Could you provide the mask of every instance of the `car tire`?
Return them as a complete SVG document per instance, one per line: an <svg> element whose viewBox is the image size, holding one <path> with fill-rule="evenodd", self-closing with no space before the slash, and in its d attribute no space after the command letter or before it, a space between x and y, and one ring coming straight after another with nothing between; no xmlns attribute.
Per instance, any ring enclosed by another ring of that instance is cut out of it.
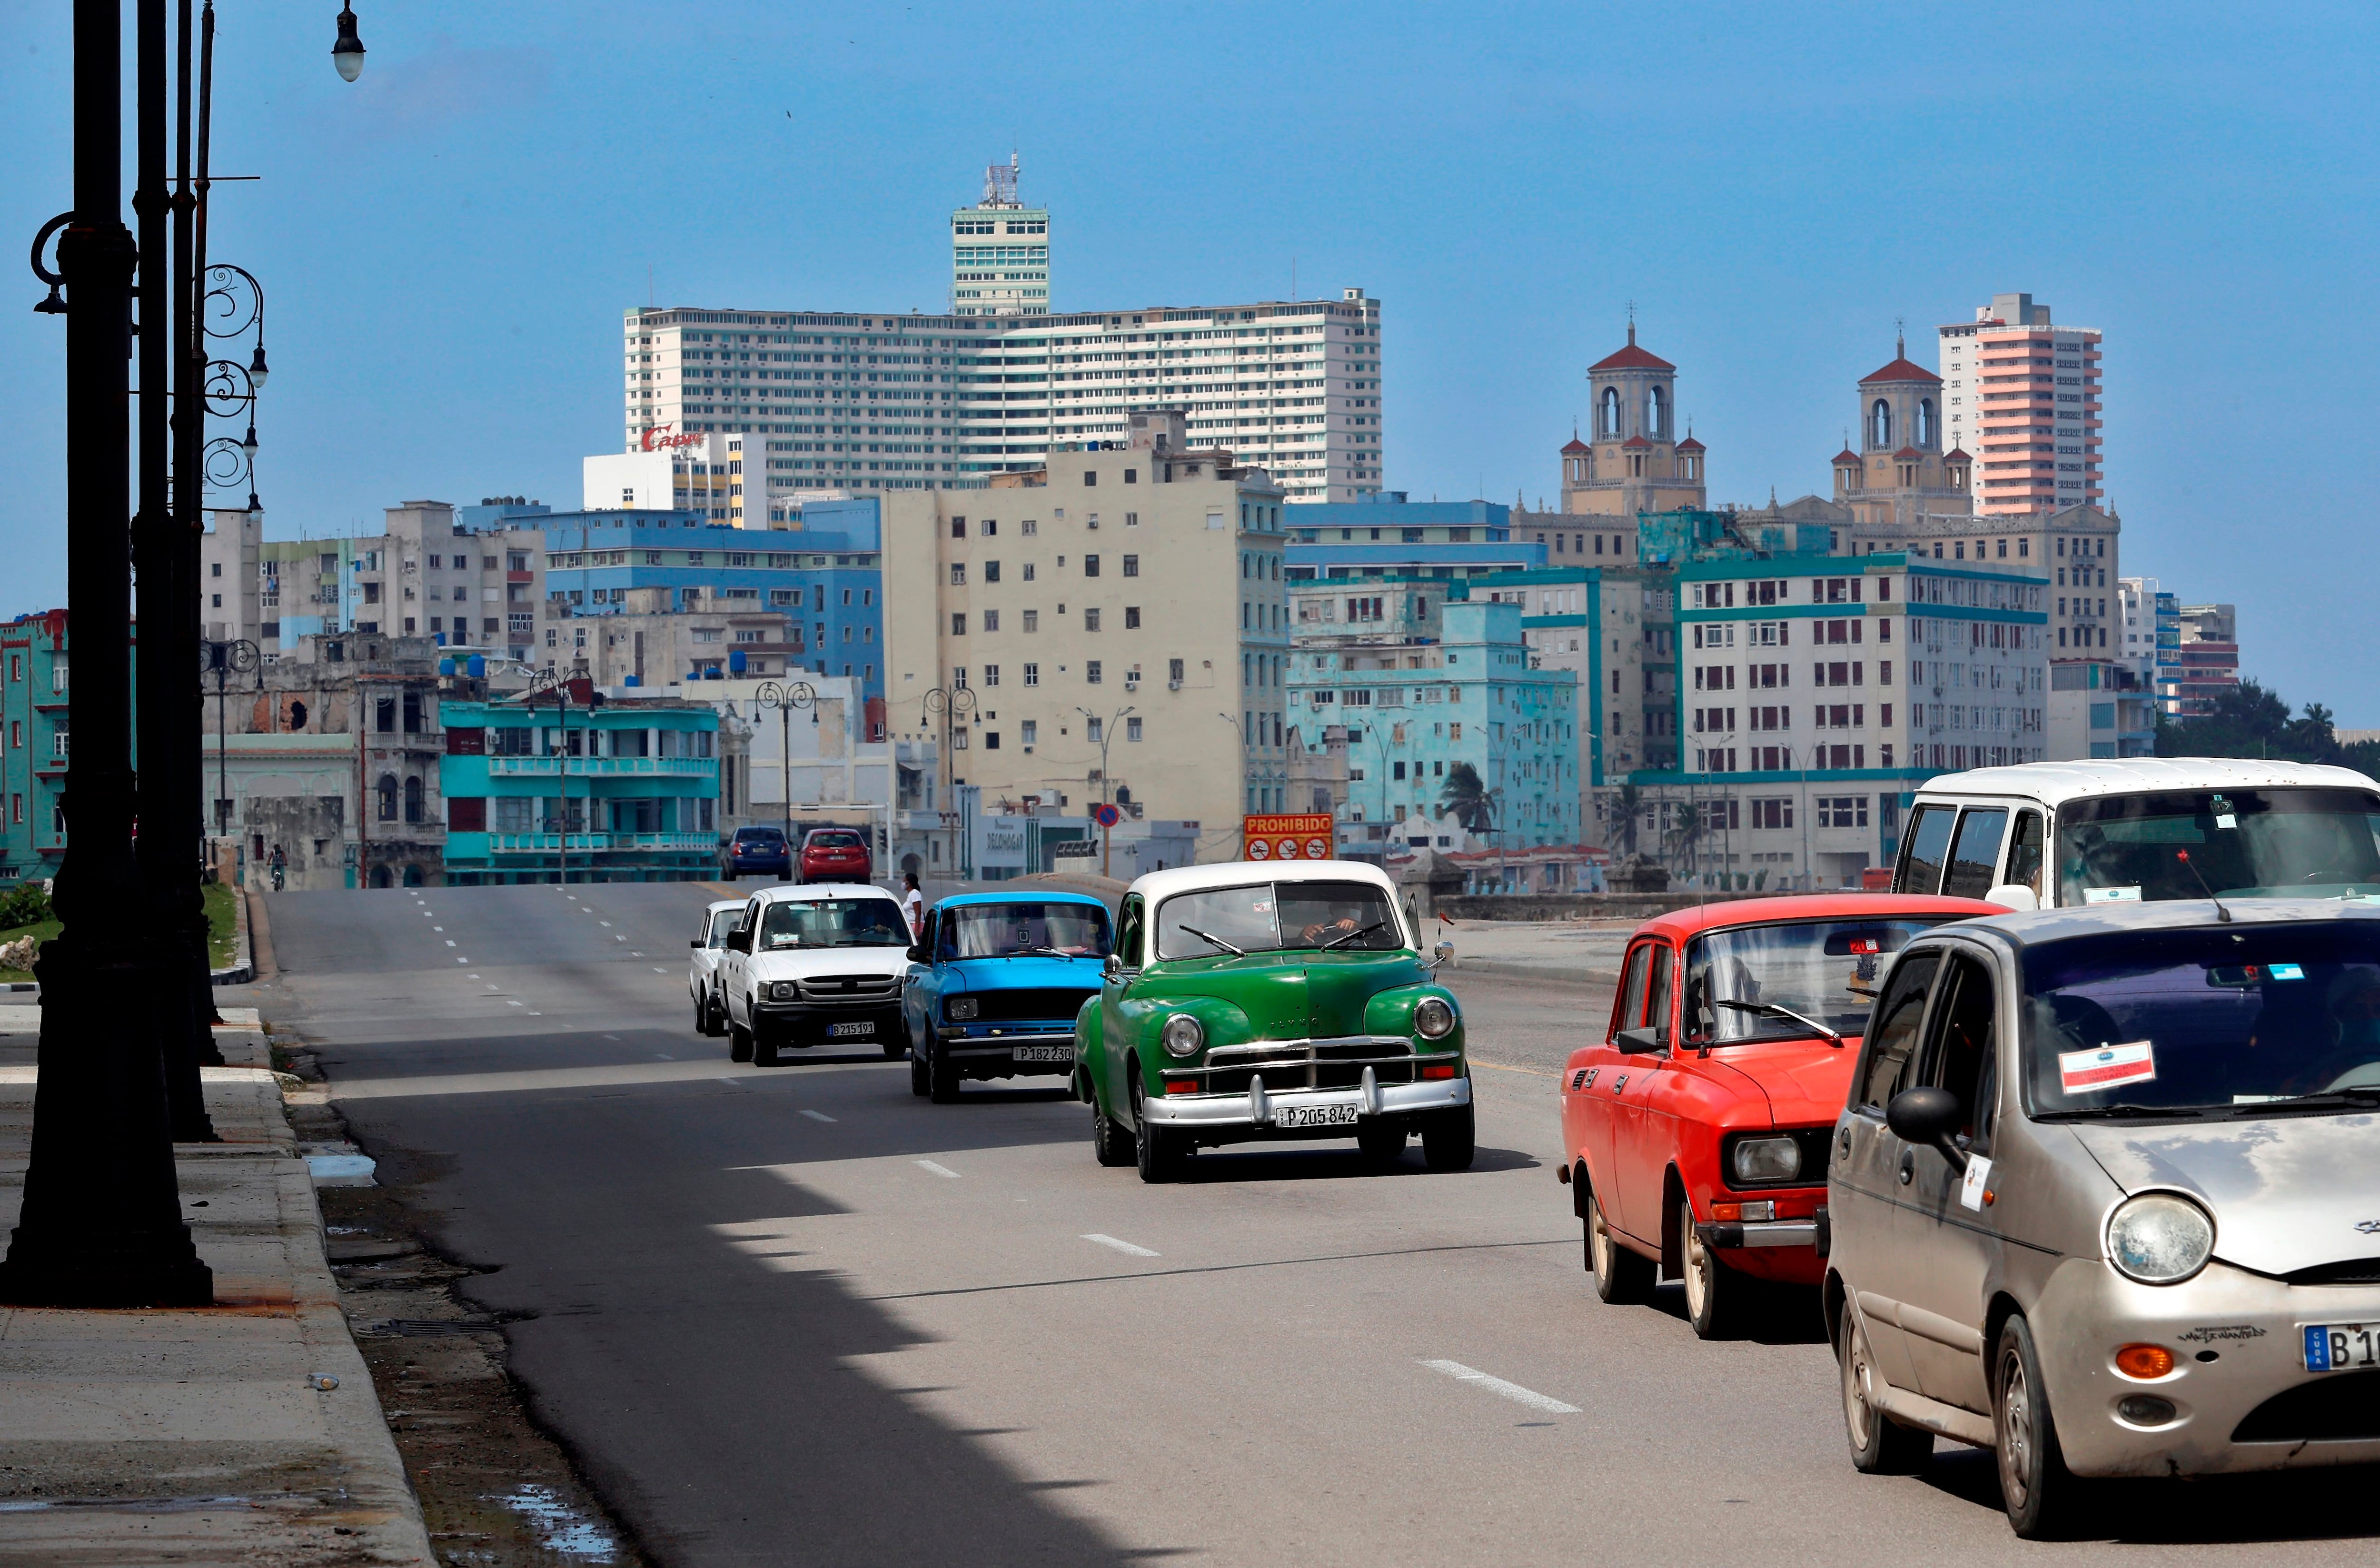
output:
<svg viewBox="0 0 2380 1568"><path fill-rule="evenodd" d="M752 1043L752 1061L756 1066L771 1067L779 1064L779 1051L780 1041L778 1034L757 1017L749 1032Z"/></svg>
<svg viewBox="0 0 2380 1568"><path fill-rule="evenodd" d="M1398 1160L1405 1149L1408 1128L1401 1122L1374 1121L1358 1126L1357 1142L1361 1153L1367 1161L1383 1164Z"/></svg>
<svg viewBox="0 0 2380 1568"><path fill-rule="evenodd" d="M928 1068L930 1100L937 1104L955 1103L960 1100L961 1077L957 1065L940 1051L933 1051L929 1058Z"/></svg>
<svg viewBox="0 0 2380 1568"><path fill-rule="evenodd" d="M1141 1179L1146 1184L1162 1184L1178 1180L1183 1158L1178 1136L1142 1113L1142 1095L1136 1084L1133 1097L1135 1161Z"/></svg>
<svg viewBox="0 0 2380 1568"><path fill-rule="evenodd" d="M748 1063L753 1059L754 1043L750 1031L738 1025L734 1024L731 1019L728 1027L731 1062Z"/></svg>
<svg viewBox="0 0 2380 1568"><path fill-rule="evenodd" d="M1588 1265L1599 1300L1611 1305L1637 1305L1648 1299L1655 1282L1655 1269L1652 1261L1627 1248L1612 1235L1597 1195L1590 1191L1583 1222L1585 1233Z"/></svg>
<svg viewBox="0 0 2380 1568"><path fill-rule="evenodd" d="M1092 1146L1096 1161L1101 1167L1119 1168L1135 1163L1137 1155L1133 1141L1098 1102L1095 1094L1091 1106L1093 1126Z"/></svg>
<svg viewBox="0 0 2380 1568"><path fill-rule="evenodd" d="M888 1037L881 1044L880 1048L885 1059L897 1061L904 1059L908 1053L908 1049L905 1041L900 1039Z"/></svg>
<svg viewBox="0 0 2380 1568"><path fill-rule="evenodd" d="M695 1013L694 1032L699 1037L708 1037L711 1034L710 1006L707 997L698 997L695 1002Z"/></svg>
<svg viewBox="0 0 2380 1568"><path fill-rule="evenodd" d="M1467 1104L1434 1113L1423 1123L1422 1140L1426 1166L1430 1172L1445 1173L1468 1170L1474 1161L1475 1151L1475 1124L1473 1106Z"/></svg>
<svg viewBox="0 0 2380 1568"><path fill-rule="evenodd" d="M2015 1535L2024 1539L2059 1539L2072 1534L2085 1501L2087 1484L2072 1475L2065 1465L2030 1327L2022 1316L2011 1316L2001 1331L1994 1355L1992 1384L1995 1458L2006 1513Z"/></svg>
<svg viewBox="0 0 2380 1568"><path fill-rule="evenodd" d="M1871 1388L1880 1378L1858 1313L1846 1302L1841 1314L1837 1347L1846 1432L1854 1469L1864 1474L1905 1476L1922 1474L1931 1463L1934 1435L1923 1429L1904 1427L1888 1418L1873 1402Z"/></svg>
<svg viewBox="0 0 2380 1568"><path fill-rule="evenodd" d="M1724 1340L1741 1337L1751 1316L1762 1282L1729 1268L1698 1236L1690 1200L1682 1197L1679 1201L1682 1269L1689 1323L1699 1339Z"/></svg>

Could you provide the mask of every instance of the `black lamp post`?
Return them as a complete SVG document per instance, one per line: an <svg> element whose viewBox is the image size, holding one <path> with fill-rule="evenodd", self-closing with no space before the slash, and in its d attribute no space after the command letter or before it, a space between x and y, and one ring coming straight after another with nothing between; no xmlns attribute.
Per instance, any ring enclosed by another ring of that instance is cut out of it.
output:
<svg viewBox="0 0 2380 1568"><path fill-rule="evenodd" d="M951 870L954 877L960 868L956 830L959 824L955 799L954 761L951 747L953 720L964 723L974 714L978 704L972 688L956 684L950 687L934 687L922 695L922 709L926 715L941 714L942 730L941 750L944 774L942 815L945 822L953 826Z"/></svg>
<svg viewBox="0 0 2380 1568"><path fill-rule="evenodd" d="M217 721L218 784L215 796L214 831L220 834L229 834L233 826L232 801L227 789L227 752L226 696L228 676L258 670L261 653L255 643L243 639L202 641L201 645L201 670L213 677L218 711ZM261 675L258 678L258 690L262 690Z"/></svg>
<svg viewBox="0 0 2380 1568"><path fill-rule="evenodd" d="M22 1207L0 1275L0 1301L25 1306L133 1307L210 1304L212 1281L180 1215L163 1050L176 1009L164 1004L176 966L165 948L119 940L125 912L152 905L134 851L128 551L132 286L140 253L122 221L121 24L118 0L75 0L73 209L58 243L67 316L68 577L77 671L69 703L78 742L64 808L73 834L55 882L62 930L36 959L42 1007L34 1124ZM138 163L152 286L146 304L151 330L163 338L172 310L162 266L167 63L164 0L138 0ZM165 456L154 427L140 452L148 466ZM146 402L163 404L163 380L145 383ZM143 504L164 500L154 482L143 482ZM143 368L163 371L153 353Z"/></svg>
<svg viewBox="0 0 2380 1568"><path fill-rule="evenodd" d="M790 859L797 859L793 835L791 812L790 713L796 710L813 710L818 697L815 689L808 681L783 682L772 680L760 683L754 693L755 709L771 708L779 711L781 719L781 784L783 796L783 833Z"/></svg>
<svg viewBox="0 0 2380 1568"><path fill-rule="evenodd" d="M533 710L540 700L550 698L555 704L563 739L559 756L561 881L565 886L568 881L571 820L568 788L570 750L567 714L574 681L586 678L561 672L551 666L536 671L522 699ZM588 800L588 826L589 856L587 881L595 881L592 795L591 780ZM594 740L590 711L603 701L602 694L590 689L584 704L589 711L591 723L588 729L588 748L591 754Z"/></svg>

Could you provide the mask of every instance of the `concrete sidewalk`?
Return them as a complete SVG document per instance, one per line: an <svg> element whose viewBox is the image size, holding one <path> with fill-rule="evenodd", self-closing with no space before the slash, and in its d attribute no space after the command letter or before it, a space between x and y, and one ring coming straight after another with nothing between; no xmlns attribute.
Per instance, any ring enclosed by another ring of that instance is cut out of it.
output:
<svg viewBox="0 0 2380 1568"><path fill-rule="evenodd" d="M435 1561L365 1365L348 1331L326 1259L312 1176L298 1151L254 1011L227 1010L217 1038L229 1066L201 1071L208 1110L224 1143L176 1146L181 1196L200 1255L214 1271L217 1307L197 1310L65 1311L0 1307L0 1564L237 1563L246 1568L430 1563ZM0 1004L0 1234L17 1219L30 1141L38 1008Z"/></svg>

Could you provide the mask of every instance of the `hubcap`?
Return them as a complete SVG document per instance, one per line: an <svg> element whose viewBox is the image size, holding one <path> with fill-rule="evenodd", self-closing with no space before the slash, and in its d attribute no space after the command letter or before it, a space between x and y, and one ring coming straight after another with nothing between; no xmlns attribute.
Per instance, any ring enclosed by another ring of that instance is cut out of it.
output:
<svg viewBox="0 0 2380 1568"><path fill-rule="evenodd" d="M2011 1504L2022 1507L2027 1498L2033 1444L2029 1394L2022 1359L2011 1353L2002 1378L2000 1465L2003 1487Z"/></svg>
<svg viewBox="0 0 2380 1568"><path fill-rule="evenodd" d="M1704 1317L1711 1289L1709 1271L1712 1266L1709 1256L1694 1229L1691 1211L1688 1208L1682 1217L1685 1229L1685 1264L1683 1282L1690 1314L1698 1319Z"/></svg>
<svg viewBox="0 0 2380 1568"><path fill-rule="evenodd" d="M1842 1365L1843 1393L1846 1419L1853 1447L1864 1451L1870 1443L1874 1416L1868 1398L1868 1380L1867 1348L1864 1334L1854 1323L1849 1331L1849 1343Z"/></svg>
<svg viewBox="0 0 2380 1568"><path fill-rule="evenodd" d="M1589 1235L1594 1269L1598 1279L1609 1279L1610 1244L1598 1201L1589 1198Z"/></svg>

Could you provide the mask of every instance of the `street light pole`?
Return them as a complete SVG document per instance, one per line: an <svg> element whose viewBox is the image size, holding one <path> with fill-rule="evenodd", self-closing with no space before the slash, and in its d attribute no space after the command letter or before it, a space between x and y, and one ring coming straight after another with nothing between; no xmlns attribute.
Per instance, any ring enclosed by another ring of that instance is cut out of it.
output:
<svg viewBox="0 0 2380 1568"><path fill-rule="evenodd" d="M783 798L783 834L789 858L789 873L798 881L798 867L792 830L792 805L790 740L790 714L797 709L814 710L817 700L816 689L808 681L783 682L772 680L760 683L754 694L755 708L774 708L781 715L781 748L780 763L781 789ZM846 804L851 791L846 787Z"/></svg>
<svg viewBox="0 0 2380 1568"><path fill-rule="evenodd" d="M1117 721L1135 712L1135 707L1128 705L1117 711L1103 721L1089 710L1077 705L1075 711L1086 718L1087 723L1099 723L1100 727L1100 806L1111 804L1111 779L1109 764L1109 749L1112 741L1112 729ZM1102 862L1102 876L1107 876L1110 867L1108 852L1103 846ZM1103 843L1111 842L1106 824L1101 824Z"/></svg>
<svg viewBox="0 0 2380 1568"><path fill-rule="evenodd" d="M74 6L73 207L58 246L58 273L36 272L66 289L68 602L76 608L69 714L78 735L65 806L73 835L55 884L62 930L36 959L42 1010L31 1148L19 1218L0 1271L0 1303L62 1308L210 1306L213 1282L181 1217L163 1065L160 996L173 970L169 953L119 937L123 911L143 906L144 885L135 856L129 615L128 612L132 287L138 251L122 221L122 25L118 0L77 0ZM140 136L163 135L165 0L139 0ZM152 279L151 330L166 332L163 279ZM162 165L144 144L140 165L162 178Z"/></svg>
<svg viewBox="0 0 2380 1568"><path fill-rule="evenodd" d="M958 815L954 796L955 784L954 761L951 746L953 721L972 715L978 704L972 689L957 684L948 687L934 687L922 695L921 706L924 715L941 714L942 730L941 750L944 779L942 816L952 829L950 869L955 879L959 869L957 840Z"/></svg>

